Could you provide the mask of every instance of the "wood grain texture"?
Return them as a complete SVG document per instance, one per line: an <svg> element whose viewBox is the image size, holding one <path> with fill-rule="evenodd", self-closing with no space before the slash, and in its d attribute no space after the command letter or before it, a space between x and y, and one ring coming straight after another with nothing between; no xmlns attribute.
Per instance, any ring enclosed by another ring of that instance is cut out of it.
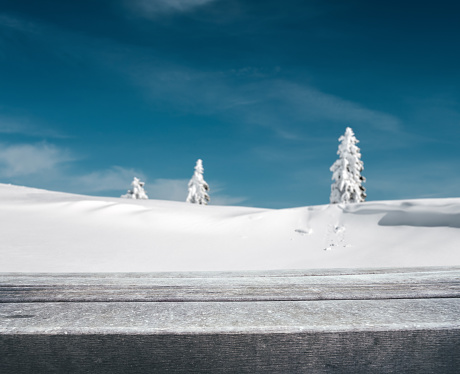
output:
<svg viewBox="0 0 460 374"><path fill-rule="evenodd" d="M284 334L261 334L125 335L0 335L0 371L5 374L18 373L203 373L348 373L352 374L367 373L407 373L422 374L429 373L458 374L460 343L458 331L445 330L431 331L369 331Z"/></svg>
<svg viewBox="0 0 460 374"><path fill-rule="evenodd" d="M67 274L0 274L0 303L25 302L49 302L53 301L98 302L143 301L159 302L166 301L281 301L331 300L405 298L437 298L460 297L460 268L422 268L420 269L392 269L301 271L218 273L159 273Z"/></svg>
<svg viewBox="0 0 460 374"><path fill-rule="evenodd" d="M460 366L460 268L298 270L277 272L113 274L0 274L0 373L319 373L458 373Z"/></svg>

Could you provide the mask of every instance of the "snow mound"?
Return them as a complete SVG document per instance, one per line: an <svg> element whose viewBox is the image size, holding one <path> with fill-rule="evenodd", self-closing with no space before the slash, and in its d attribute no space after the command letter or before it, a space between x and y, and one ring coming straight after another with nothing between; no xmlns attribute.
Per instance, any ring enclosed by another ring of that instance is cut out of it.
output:
<svg viewBox="0 0 460 374"><path fill-rule="evenodd" d="M460 266L460 198L401 201L386 201L344 205L340 204L277 210L237 207L211 206L156 200L139 200L81 196L0 184L0 217L1 221L0 272L130 272L259 270L282 269L434 266Z"/></svg>

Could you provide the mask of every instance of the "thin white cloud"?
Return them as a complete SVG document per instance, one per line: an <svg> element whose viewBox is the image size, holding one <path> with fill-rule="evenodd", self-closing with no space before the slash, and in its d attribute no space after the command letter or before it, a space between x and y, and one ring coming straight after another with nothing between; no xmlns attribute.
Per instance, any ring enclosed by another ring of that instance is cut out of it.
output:
<svg viewBox="0 0 460 374"><path fill-rule="evenodd" d="M33 137L58 138L65 138L68 137L56 131L46 127L46 125L40 126L36 125L37 121L32 121L27 118L20 118L11 116L7 116L0 114L0 133L7 134L20 134Z"/></svg>
<svg viewBox="0 0 460 374"><path fill-rule="evenodd" d="M188 179L156 179L151 182L146 183L145 187L150 199L169 200L185 202L188 191ZM240 204L248 199L244 197L238 197L221 194L223 190L222 186L211 186L211 205L231 205Z"/></svg>
<svg viewBox="0 0 460 374"><path fill-rule="evenodd" d="M0 117L0 133L7 134L28 134L29 130L28 126L23 123L12 121L11 120Z"/></svg>
<svg viewBox="0 0 460 374"><path fill-rule="evenodd" d="M205 5L212 2L217 0L126 0L125 4L139 15L146 17L151 17L161 13L182 12L186 12Z"/></svg>
<svg viewBox="0 0 460 374"><path fill-rule="evenodd" d="M125 193L130 188L130 184L135 176L145 181L145 175L141 171L130 168L126 168L115 166L108 169L95 171L87 174L72 177L71 182L72 186L71 189L81 191L85 193L94 193L118 190L120 191L120 195Z"/></svg>
<svg viewBox="0 0 460 374"><path fill-rule="evenodd" d="M77 176L72 178L72 185L71 189L82 191L85 193L96 193L119 190L121 195L125 193L130 188L130 184L135 176L139 178L146 183L144 187L150 199L180 201L185 201L187 193L187 186L188 180L184 179L163 179L161 178L150 180L146 177L145 173L137 169L115 166L108 169L95 171L85 175Z"/></svg>
<svg viewBox="0 0 460 374"><path fill-rule="evenodd" d="M211 197L210 205L238 205L249 199L247 197L239 196L232 196L224 193L226 189L225 185L216 181L210 181L210 199Z"/></svg>
<svg viewBox="0 0 460 374"><path fill-rule="evenodd" d="M105 194L110 192L112 196L114 191L122 195L130 188L130 184L135 176L146 182L145 187L150 199L181 201L186 201L188 179L170 179L160 178L149 180L146 174L138 169L115 166L102 170L96 170L86 174L71 172L78 158L72 153L55 145L42 142L43 143L10 145L0 144L0 177L3 182L22 184L31 184L36 187L55 190L87 194ZM243 202L247 198L229 196L219 193L224 189L216 186L212 200L213 205L231 205Z"/></svg>
<svg viewBox="0 0 460 374"><path fill-rule="evenodd" d="M205 72L170 64L156 63L150 66L138 65L134 69L127 67L125 71L131 76L134 82L145 87L155 102L166 101L173 103L182 110L220 116L224 118L238 118L238 122L271 128L281 139L296 140L303 137L303 126L333 123L353 126L358 125L370 126L376 130L393 133L401 131L402 123L398 118L390 114L367 108L360 104L319 90L308 85L267 77L252 83L235 84L232 76L218 72Z"/></svg>
<svg viewBox="0 0 460 374"><path fill-rule="evenodd" d="M185 201L187 194L187 189L188 179L155 179L153 182L146 184L146 189L149 193L149 197L153 199L167 200L180 201Z"/></svg>
<svg viewBox="0 0 460 374"><path fill-rule="evenodd" d="M12 29L30 34L41 33L41 28L39 24L20 18L15 17L8 14L3 13L2 15L0 12L0 26L5 28Z"/></svg>
<svg viewBox="0 0 460 374"><path fill-rule="evenodd" d="M210 204L215 205L237 205L247 201L247 197L235 197L226 195L222 195L212 196L211 194L211 200Z"/></svg>
<svg viewBox="0 0 460 374"><path fill-rule="evenodd" d="M293 114L312 119L338 121L353 124L353 123L368 124L376 128L392 132L400 130L400 120L394 116L374 110L369 109L357 103L329 94L322 92L315 88L286 81L276 81L272 83L272 92L275 92L274 96L275 100L279 100L283 97L288 110L294 110Z"/></svg>
<svg viewBox="0 0 460 374"><path fill-rule="evenodd" d="M59 148L53 145L45 143L37 144L2 145L0 145L0 175L5 178L18 177L37 174L49 171L54 170L60 165L74 159L68 151Z"/></svg>

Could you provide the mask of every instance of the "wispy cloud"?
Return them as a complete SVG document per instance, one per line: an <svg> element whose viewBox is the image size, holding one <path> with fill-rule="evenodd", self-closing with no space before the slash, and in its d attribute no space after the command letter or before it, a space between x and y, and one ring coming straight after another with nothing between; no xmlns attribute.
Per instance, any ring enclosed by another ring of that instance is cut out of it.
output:
<svg viewBox="0 0 460 374"><path fill-rule="evenodd" d="M145 186L150 198L164 200L185 201L188 191L188 179L160 179L162 178L148 182ZM225 188L219 184L211 185L211 190L210 192L212 205L234 205L239 204L247 200L247 198L243 197L230 196L225 194Z"/></svg>
<svg viewBox="0 0 460 374"><path fill-rule="evenodd" d="M262 69L249 66L239 69L231 69L224 71L197 68L162 57L152 50L133 46L119 44L106 40L75 35L64 30L7 17L3 23L14 28L43 39L50 50L58 56L64 55L77 61L84 59L86 63L112 70L114 74L130 78L133 84L143 88L150 97L155 105L166 105L177 108L185 112L217 116L224 120L263 127L271 130L280 138L288 140L297 140L305 138L305 127L334 124L367 126L381 132L396 133L401 131L402 123L396 116L366 107L361 104L321 90L306 83L292 81L280 78L280 68ZM183 11L217 0L173 1L169 0L159 1L136 0L133 4L152 10L164 7Z"/></svg>
<svg viewBox="0 0 460 374"><path fill-rule="evenodd" d="M210 199L211 197L210 205L237 205L242 203L248 200L248 197L238 196L233 196L226 194L226 185L216 181L207 182L211 183L210 184Z"/></svg>
<svg viewBox="0 0 460 374"><path fill-rule="evenodd" d="M142 171L135 169L115 166L109 169L95 171L88 174L67 178L72 186L67 186L67 190L77 190L84 193L103 193L116 191L120 191L120 195L126 193L126 190L130 188L130 184L134 176L138 177L145 182L145 189L150 199L185 202L188 191L188 179L175 179L159 178L151 180ZM212 186L211 193L211 205L231 205L240 204L248 199L244 197L238 197L226 195L222 186Z"/></svg>
<svg viewBox="0 0 460 374"><path fill-rule="evenodd" d="M9 118L7 118L0 116L0 133L7 134L23 134L27 135L30 134L30 128L27 124L22 121L13 120Z"/></svg>
<svg viewBox="0 0 460 374"><path fill-rule="evenodd" d="M134 177L137 177L145 181L145 174L138 170L131 168L126 168L118 166L114 166L110 168L102 170L97 170L87 174L74 176L69 179L71 189L80 191L83 193L95 193L119 190L120 194L125 193Z"/></svg>
<svg viewBox="0 0 460 374"><path fill-rule="evenodd" d="M29 175L36 175L40 173L51 171L56 169L62 164L74 160L74 158L68 151L47 143L40 143L38 144L0 145L0 175L5 178L26 176Z"/></svg>
<svg viewBox="0 0 460 374"><path fill-rule="evenodd" d="M23 32L26 32L30 34L41 33L41 27L38 23L21 18L15 17L4 13L0 13L0 26L1 26L7 29L11 29Z"/></svg>
<svg viewBox="0 0 460 374"><path fill-rule="evenodd" d="M301 138L306 126L331 123L367 126L376 130L392 133L400 132L403 124L396 116L368 108L360 104L320 90L307 84L296 83L274 77L266 77L237 83L232 75L226 72L198 71L184 66L162 63L157 63L152 66L138 65L134 70L131 66L125 70L132 78L134 82L145 87L156 102L166 100L185 111L196 112L235 119L242 123L267 127L274 131L280 138L295 140Z"/></svg>
<svg viewBox="0 0 460 374"><path fill-rule="evenodd" d="M156 16L158 14L176 12L183 12L190 11L194 9L216 1L218 0L125 0L125 4L131 9L141 16L148 17Z"/></svg>
<svg viewBox="0 0 460 374"><path fill-rule="evenodd" d="M0 177L3 182L22 184L33 182L33 186L56 190L87 194L123 194L129 189L134 176L146 182L145 187L150 199L180 201L186 201L188 179L173 179L159 178L150 180L144 172L138 169L115 166L101 170L95 170L89 173L78 173L73 170L79 158L69 151L48 143L43 142L36 144L4 145L0 144ZM216 186L212 200L212 205L229 205L238 204L246 200L246 198L230 196L222 193L222 186Z"/></svg>
<svg viewBox="0 0 460 374"><path fill-rule="evenodd" d="M28 118L20 117L8 116L0 114L0 133L7 134L20 134L32 137L47 138L67 138L67 136L44 125L37 125L37 120L32 120Z"/></svg>
<svg viewBox="0 0 460 374"><path fill-rule="evenodd" d="M146 185L146 189L148 192L150 198L164 200L185 201L187 194L187 189L188 179L163 179L159 178L161 179L156 179Z"/></svg>
<svg viewBox="0 0 460 374"><path fill-rule="evenodd" d="M276 81L271 83L271 91L275 100L282 101L287 110L292 111L293 116L299 116L313 120L326 120L353 123L367 124L375 128L392 132L400 130L400 120L394 116L374 110L369 109L359 104L339 97L334 95L322 92L316 88L286 81Z"/></svg>
<svg viewBox="0 0 460 374"><path fill-rule="evenodd" d="M219 195L215 196L211 196L211 204L214 205L237 205L242 203L248 200L246 197L235 197L227 195Z"/></svg>

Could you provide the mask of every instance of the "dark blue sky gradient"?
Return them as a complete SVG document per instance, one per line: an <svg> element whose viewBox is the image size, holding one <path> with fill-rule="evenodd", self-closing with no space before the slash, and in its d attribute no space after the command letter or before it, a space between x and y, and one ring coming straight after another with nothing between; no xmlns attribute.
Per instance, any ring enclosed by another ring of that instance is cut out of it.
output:
<svg viewBox="0 0 460 374"><path fill-rule="evenodd" d="M349 125L360 140L368 200L374 200L460 196L460 5L454 1L357 1L153 0L40 0L0 0L0 182L93 195L118 196L125 192L133 176L144 178L150 198L185 200L187 180L191 177L196 159L203 158L206 180L210 184L212 203L280 208L328 203L331 180L330 166L336 158L337 139Z"/></svg>

